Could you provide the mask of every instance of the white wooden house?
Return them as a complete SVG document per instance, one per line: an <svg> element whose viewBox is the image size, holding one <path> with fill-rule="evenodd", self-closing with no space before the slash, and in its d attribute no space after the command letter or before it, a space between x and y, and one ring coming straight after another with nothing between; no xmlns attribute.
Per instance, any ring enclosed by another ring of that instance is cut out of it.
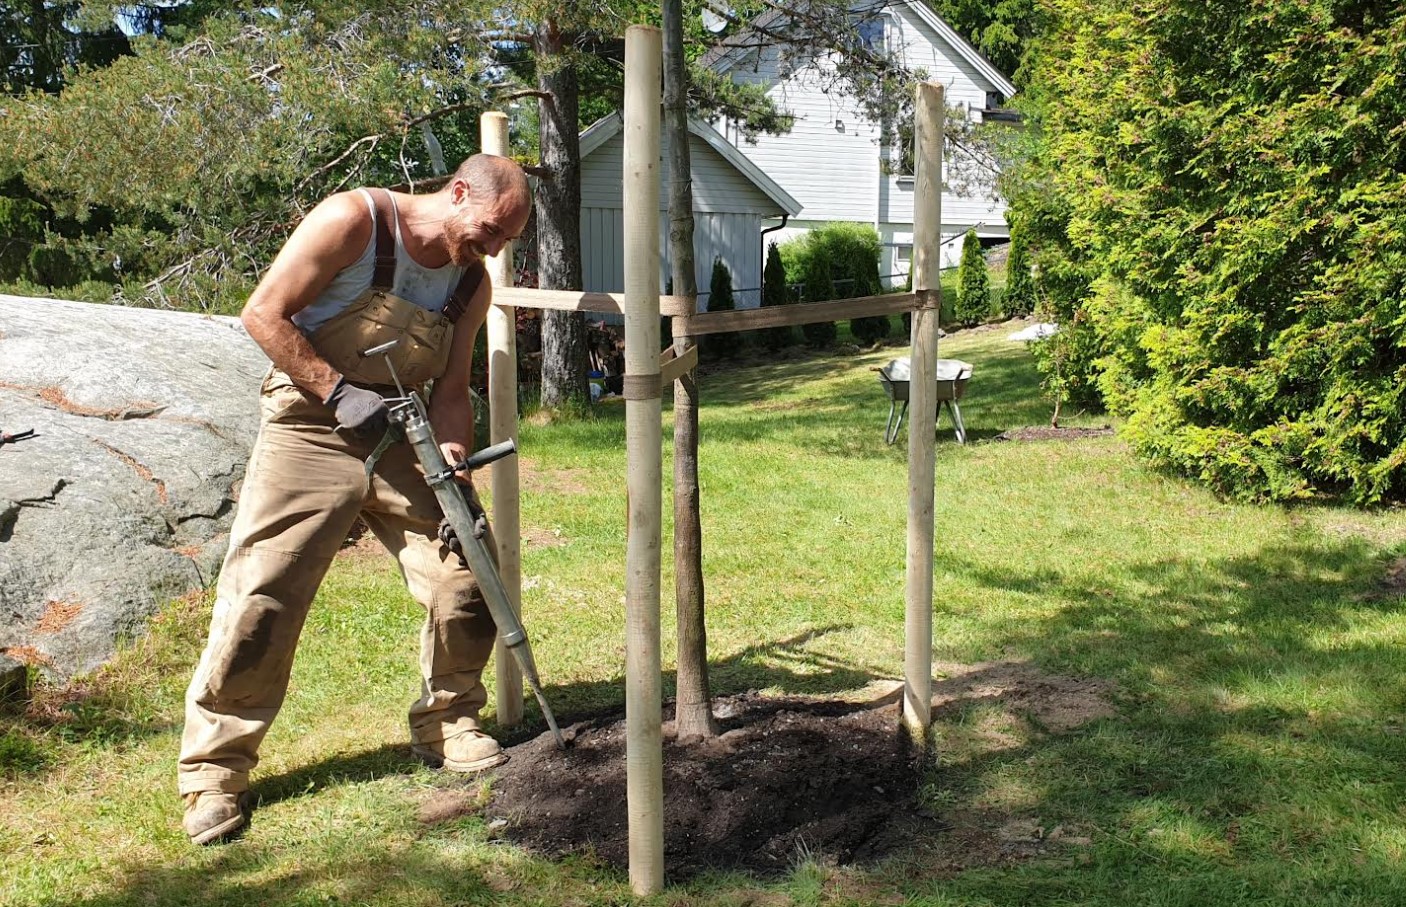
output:
<svg viewBox="0 0 1406 907"><path fill-rule="evenodd" d="M696 276L700 293L700 311L704 308L714 260L720 257L730 270L738 308L759 306L765 230L799 214L802 205L707 123L691 119L689 126L695 221ZM580 135L582 208L581 213L583 288L588 291L619 292L623 290L623 124L618 114L611 114L594 124ZM667 231L669 163L667 137L661 148L660 240L661 258L661 289L667 287L671 267Z"/></svg>
<svg viewBox="0 0 1406 907"><path fill-rule="evenodd" d="M738 81L760 84L777 105L795 117L793 128L782 136L765 135L748 144L733 123L721 122L718 130L746 157L802 204L802 212L771 238L782 241L831 220L873 224L884 248L880 272L896 281L908 272L912 247L914 178L901 172L899 149L883 143L879 125L865 118L854 100L826 90L835 65L833 59L804 59L793 48L771 45L745 33L703 58L706 64ZM928 78L945 84L948 107L959 106L977 121L997 111L1016 89L1007 78L923 3L894 0L875 19L866 14L863 37L896 53L909 71L925 70ZM955 265L960 253L959 237L972 228L983 238L1009 238L1004 203L992 199L987 189L968 187L967 193L943 192L942 213L944 245L944 265Z"/></svg>

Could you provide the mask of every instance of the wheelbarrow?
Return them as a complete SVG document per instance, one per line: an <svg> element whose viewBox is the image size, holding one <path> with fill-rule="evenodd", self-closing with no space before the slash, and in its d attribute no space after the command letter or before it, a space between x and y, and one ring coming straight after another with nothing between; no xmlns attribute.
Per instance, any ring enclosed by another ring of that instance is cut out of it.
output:
<svg viewBox="0 0 1406 907"><path fill-rule="evenodd" d="M958 402L964 393L973 369L971 364L961 360L939 358L936 362L937 384L936 388L937 414L939 421L942 408L945 404L950 411L958 443L965 444L966 435ZM889 362L878 370L880 380L890 399L890 408L885 430L885 442L891 446L896 441L910 402L910 358L904 357Z"/></svg>

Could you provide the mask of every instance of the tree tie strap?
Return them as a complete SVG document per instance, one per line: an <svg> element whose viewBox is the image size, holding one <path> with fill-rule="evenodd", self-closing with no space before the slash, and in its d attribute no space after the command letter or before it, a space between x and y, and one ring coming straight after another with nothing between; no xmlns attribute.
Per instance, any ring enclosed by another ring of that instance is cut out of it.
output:
<svg viewBox="0 0 1406 907"><path fill-rule="evenodd" d="M647 401L661 398L662 392L662 385L659 373L623 375L622 389L624 398L628 401L632 400Z"/></svg>

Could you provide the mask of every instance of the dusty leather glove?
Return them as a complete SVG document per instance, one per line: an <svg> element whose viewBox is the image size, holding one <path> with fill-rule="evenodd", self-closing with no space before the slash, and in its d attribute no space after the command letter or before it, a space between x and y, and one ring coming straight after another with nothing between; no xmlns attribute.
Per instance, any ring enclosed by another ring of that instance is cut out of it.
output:
<svg viewBox="0 0 1406 907"><path fill-rule="evenodd" d="M451 552L458 557L461 566L467 567L468 563L464 555L462 544L447 516L441 520L437 533L440 540Z"/></svg>
<svg viewBox="0 0 1406 907"><path fill-rule="evenodd" d="M384 399L377 393L349 384L343 376L323 403L332 408L338 421L338 428L348 430L355 436L361 438L378 437L384 434L389 424L389 409Z"/></svg>

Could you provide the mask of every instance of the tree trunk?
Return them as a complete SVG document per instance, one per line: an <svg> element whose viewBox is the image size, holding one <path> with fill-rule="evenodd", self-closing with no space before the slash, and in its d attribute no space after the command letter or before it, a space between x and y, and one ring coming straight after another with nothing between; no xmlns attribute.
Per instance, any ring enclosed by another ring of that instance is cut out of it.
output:
<svg viewBox="0 0 1406 907"><path fill-rule="evenodd" d="M674 384L674 488L676 607L678 641L677 662L676 727L678 739L694 736L716 736L717 727L712 714L708 675L698 467L698 389L695 371L682 375ZM665 126L670 148L669 231L674 295L697 298L694 244L694 227L682 31L681 0L663 0ZM676 354L683 355L691 339L676 327L673 340Z"/></svg>
<svg viewBox="0 0 1406 907"><path fill-rule="evenodd" d="M539 181L535 201L539 287L548 290L582 289L580 229L580 157L578 131L579 84L574 64L563 58L563 37L553 22L545 23L537 34L538 88L546 94L540 101L540 161L551 177ZM548 408L589 401L587 332L584 313L546 310L542 314L542 405Z"/></svg>

